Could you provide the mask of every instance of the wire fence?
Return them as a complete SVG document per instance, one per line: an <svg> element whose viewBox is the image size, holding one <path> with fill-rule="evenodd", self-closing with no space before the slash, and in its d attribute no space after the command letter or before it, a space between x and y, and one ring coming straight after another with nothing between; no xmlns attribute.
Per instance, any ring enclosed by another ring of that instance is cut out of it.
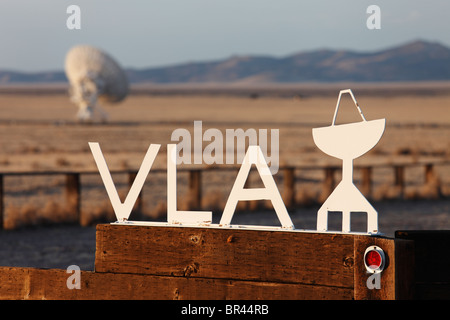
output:
<svg viewBox="0 0 450 320"><path fill-rule="evenodd" d="M36 219L37 211L44 210L57 221L75 223L85 226L99 220L114 221L115 218L98 171L48 171L44 172L0 172L0 228L11 229L18 225L35 224L50 222L51 218ZM450 168L450 161L441 161L355 166L354 182L367 199L395 198L406 199L425 197L435 199L450 197L450 182L447 173ZM313 166L282 166L274 177L287 208L291 209L324 201L334 189L339 181L341 172L341 166ZM219 210L226 200L226 195L230 190L239 168L224 166L220 167L212 166L202 169L182 168L178 170L178 195L184 210L198 210L207 207L208 210ZM150 173L160 177L155 182L149 182L150 186L143 188L137 200L131 216L135 220L145 220L149 205L153 209L152 217L163 216L166 211L165 201L166 197L166 190L162 185L166 179L166 169L152 169ZM111 171L113 177L122 177L116 181L116 188L126 195L137 174L136 170ZM244 201L237 210L260 210L261 206L255 205L254 201ZM41 179L41 184L31 184L23 181L30 178ZM226 174L231 184L219 191L225 182L225 178L219 174ZM407 191L411 184L421 188L422 192ZM251 188L258 181L248 178L246 187ZM304 193L313 190L312 185L316 187L317 192L306 197ZM50 195L51 200L39 201L43 194ZM25 220L20 223L7 223L8 219ZM96 206L98 213L93 216L92 212ZM90 210L84 205L90 202ZM8 179L15 179L14 183Z"/></svg>

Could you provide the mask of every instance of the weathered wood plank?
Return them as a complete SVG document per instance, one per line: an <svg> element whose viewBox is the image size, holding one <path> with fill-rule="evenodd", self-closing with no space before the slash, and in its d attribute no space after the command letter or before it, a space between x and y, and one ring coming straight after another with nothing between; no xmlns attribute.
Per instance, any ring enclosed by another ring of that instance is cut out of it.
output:
<svg viewBox="0 0 450 320"><path fill-rule="evenodd" d="M29 296L29 270L25 268L0 267L0 299L4 300L23 299L27 299Z"/></svg>
<svg viewBox="0 0 450 320"><path fill-rule="evenodd" d="M279 300L324 299L399 299L412 298L414 259L414 241L354 235L249 230L177 227L116 225L97 225L97 247L95 272L81 271L81 290L67 288L67 280L71 275L64 270L0 267L0 299L139 299L236 300L275 299ZM363 260L365 248L374 244L382 248L386 255L386 264L381 276L381 289L368 289L367 284L368 275L365 269ZM421 297L433 295L429 286L424 285Z"/></svg>
<svg viewBox="0 0 450 320"><path fill-rule="evenodd" d="M97 225L97 241L95 265L95 272L146 274L172 276L261 281L285 283L296 283L353 288L353 262L354 251L353 235L266 231L202 228L111 225Z"/></svg>
<svg viewBox="0 0 450 320"><path fill-rule="evenodd" d="M80 277L81 289L69 289L66 284L69 275L65 270L24 268L0 267L0 299L16 300L20 299L77 300L98 300L102 299L115 300L139 300L143 299L154 300L288 300L327 299L351 299L353 295L353 290L349 288L325 287L296 284L274 283L267 283L248 281L235 281L231 280L173 277L145 275L100 273L82 271Z"/></svg>

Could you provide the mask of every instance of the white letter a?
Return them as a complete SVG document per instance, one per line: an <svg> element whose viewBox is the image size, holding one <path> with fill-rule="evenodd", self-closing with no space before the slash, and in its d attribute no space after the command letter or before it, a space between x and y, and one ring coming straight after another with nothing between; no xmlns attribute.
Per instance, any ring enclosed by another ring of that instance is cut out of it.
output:
<svg viewBox="0 0 450 320"><path fill-rule="evenodd" d="M271 173L268 167L263 154L259 146L249 146L228 199L222 216L220 222L223 225L230 225L235 210L237 205L238 201L261 200L271 200L273 206L283 228L293 229L294 227ZM264 185L264 188L244 188L247 179L249 175L252 163L256 165L257 170Z"/></svg>

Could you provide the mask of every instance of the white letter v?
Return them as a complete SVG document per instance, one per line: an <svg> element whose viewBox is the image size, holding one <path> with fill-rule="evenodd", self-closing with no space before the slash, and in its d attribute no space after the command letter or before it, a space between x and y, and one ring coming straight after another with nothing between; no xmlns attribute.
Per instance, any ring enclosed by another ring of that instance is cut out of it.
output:
<svg viewBox="0 0 450 320"><path fill-rule="evenodd" d="M143 186L155 159L160 147L160 145L151 144L148 149L140 168L127 196L124 203L121 202L113 181L110 172L98 143L94 142L89 142L90 148L109 197L115 213L117 220L121 222L129 219L129 216Z"/></svg>

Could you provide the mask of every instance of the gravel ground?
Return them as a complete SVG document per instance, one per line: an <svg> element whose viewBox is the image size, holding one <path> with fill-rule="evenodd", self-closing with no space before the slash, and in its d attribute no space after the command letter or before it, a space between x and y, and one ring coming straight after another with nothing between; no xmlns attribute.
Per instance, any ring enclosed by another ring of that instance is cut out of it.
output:
<svg viewBox="0 0 450 320"><path fill-rule="evenodd" d="M94 270L95 248L95 226L83 227L72 225L56 225L12 230L6 230L0 231L0 241L2 245L0 251L0 266L51 268L60 268L65 269L70 265L76 264L83 270ZM395 231L400 229L415 230L423 230L450 229L450 198L441 200L394 201L373 203L379 214L379 222L380 230L384 235L392 237ZM279 225L276 216L273 212L256 213L251 212L247 213L237 212L231 223L239 224ZM290 212L293 223L298 229L315 229L316 216L317 208L306 208ZM363 231L365 223L364 215L353 215L352 220L352 228L356 231ZM333 220L330 216L330 225L333 225ZM221 218L219 214L214 219ZM339 225L337 218L335 225Z"/></svg>
<svg viewBox="0 0 450 320"><path fill-rule="evenodd" d="M94 270L95 246L95 227L82 227L74 225L56 225L52 226L26 228L15 230L4 230L0 232L0 240L2 244L0 252L0 266L52 268L61 268L65 269L70 265L77 265L83 270Z"/></svg>

